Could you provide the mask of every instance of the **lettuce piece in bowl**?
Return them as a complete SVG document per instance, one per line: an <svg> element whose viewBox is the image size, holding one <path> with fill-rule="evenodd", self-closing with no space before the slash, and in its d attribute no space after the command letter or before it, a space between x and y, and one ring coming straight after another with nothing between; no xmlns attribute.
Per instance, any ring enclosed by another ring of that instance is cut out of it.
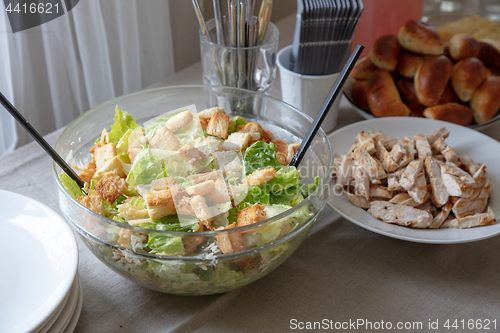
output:
<svg viewBox="0 0 500 333"><path fill-rule="evenodd" d="M121 110L116 107L115 112L114 124L111 126L111 130L108 134L110 143L111 142L118 146L120 140L128 130L133 130L139 126L136 121L128 112Z"/></svg>
<svg viewBox="0 0 500 333"><path fill-rule="evenodd" d="M65 173L60 173L59 176L60 181L67 191L73 198L78 199L79 196L84 196L83 192L75 181Z"/></svg>
<svg viewBox="0 0 500 333"><path fill-rule="evenodd" d="M257 170L273 167L278 170L282 167L278 160L276 156L276 151L274 143L266 143L262 141L257 141L245 150L245 154L243 159L244 165L245 175L248 175L252 173Z"/></svg>

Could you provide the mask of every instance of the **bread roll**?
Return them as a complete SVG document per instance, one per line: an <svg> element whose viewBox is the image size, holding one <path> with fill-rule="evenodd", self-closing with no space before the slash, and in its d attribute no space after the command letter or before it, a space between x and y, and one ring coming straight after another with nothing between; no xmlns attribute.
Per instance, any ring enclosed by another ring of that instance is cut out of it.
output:
<svg viewBox="0 0 500 333"><path fill-rule="evenodd" d="M450 84L451 83L448 83L438 103L438 105L440 104L444 104L448 103L457 102L459 101L459 99L455 93L454 90Z"/></svg>
<svg viewBox="0 0 500 333"><path fill-rule="evenodd" d="M497 76L490 68L486 67L486 77L495 76Z"/></svg>
<svg viewBox="0 0 500 333"><path fill-rule="evenodd" d="M417 95L416 96L415 86L412 80L405 79L402 79L398 80L396 85L401 97L404 101L409 103L420 104Z"/></svg>
<svg viewBox="0 0 500 333"><path fill-rule="evenodd" d="M372 63L379 68L391 71L395 70L397 66L400 53L400 46L397 37L393 35L385 35L378 38L374 43L372 48L370 52L370 58Z"/></svg>
<svg viewBox="0 0 500 333"><path fill-rule="evenodd" d="M479 41L487 43L493 46L500 52L500 40L489 38L483 38L479 40Z"/></svg>
<svg viewBox="0 0 500 333"><path fill-rule="evenodd" d="M358 80L368 80L374 72L378 69L371 61L369 56L368 56L358 62L352 70L350 76Z"/></svg>
<svg viewBox="0 0 500 333"><path fill-rule="evenodd" d="M367 100L367 96L368 80L358 80L353 84L351 92L354 104L361 109L367 111L369 111L369 105Z"/></svg>
<svg viewBox="0 0 500 333"><path fill-rule="evenodd" d="M500 75L500 52L492 45L488 43L479 41L481 48L478 58L483 62L485 66L489 67L492 72L496 75Z"/></svg>
<svg viewBox="0 0 500 333"><path fill-rule="evenodd" d="M426 108L426 107L420 104L410 103L405 104L409 107L411 114L411 116L415 117L419 117L423 118L425 117L423 113Z"/></svg>
<svg viewBox="0 0 500 333"><path fill-rule="evenodd" d="M477 57L481 49L479 42L474 38L467 34L463 33L458 33L451 38L449 42L449 49L450 57L456 61L464 58L473 57Z"/></svg>
<svg viewBox="0 0 500 333"><path fill-rule="evenodd" d="M449 42L443 42L444 51L443 55L448 56L446 57L450 57L450 46Z"/></svg>
<svg viewBox="0 0 500 333"><path fill-rule="evenodd" d="M425 109L423 113L426 118L433 119L442 120L465 126L471 125L474 119L473 113L471 109L467 106L462 104L456 103L448 103L444 104L431 107Z"/></svg>
<svg viewBox="0 0 500 333"><path fill-rule="evenodd" d="M435 28L428 24L420 21L410 20L398 30L398 39L401 46L413 52L421 54L432 55L442 55L444 52L444 47Z"/></svg>
<svg viewBox="0 0 500 333"><path fill-rule="evenodd" d="M393 79L387 70L378 69L371 77L368 83L368 88L367 97L370 109L374 115L378 117L397 116L408 116L410 112L409 108L403 103L400 96Z"/></svg>
<svg viewBox="0 0 500 333"><path fill-rule="evenodd" d="M448 57L442 55L434 57L427 58L417 70L414 81L418 99L420 103L428 107L437 105L442 95L451 76L453 65L451 61Z"/></svg>
<svg viewBox="0 0 500 333"><path fill-rule="evenodd" d="M403 52L399 59L398 66L398 70L400 74L404 77L409 79L413 79L417 68L421 65L424 60L424 56L415 53L409 52Z"/></svg>
<svg viewBox="0 0 500 333"><path fill-rule="evenodd" d="M486 68L479 58L469 57L470 58L465 58L457 62L453 67L451 78L451 84L459 99L464 102L470 101L474 92L485 79L486 77Z"/></svg>
<svg viewBox="0 0 500 333"><path fill-rule="evenodd" d="M493 118L496 114L500 107L500 77L491 76L486 79L483 82L474 93L470 102L471 107L474 115L474 120L479 124L486 122Z"/></svg>

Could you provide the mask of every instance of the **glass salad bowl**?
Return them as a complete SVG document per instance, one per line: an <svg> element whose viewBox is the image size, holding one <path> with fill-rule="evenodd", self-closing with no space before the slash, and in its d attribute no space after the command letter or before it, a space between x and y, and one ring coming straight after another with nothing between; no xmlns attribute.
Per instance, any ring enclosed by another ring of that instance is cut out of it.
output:
<svg viewBox="0 0 500 333"><path fill-rule="evenodd" d="M53 173L61 211L93 254L112 270L143 287L171 294L192 295L205 295L226 292L246 285L266 275L286 260L306 237L314 222L324 207L328 196L333 158L326 135L320 129L299 167L301 184L316 184L305 198L301 197L289 206L268 204L265 210L265 218L259 222L232 228L198 232L174 231L168 227L150 229L147 224L134 225L98 214L81 204L66 190L61 169L54 164ZM213 107L223 107L230 117L240 116L248 121L256 122L272 132L274 137L289 143L300 142L312 122L311 118L285 103L266 95L236 88L200 85L165 87L141 91L119 97L104 103L88 111L69 124L57 141L54 149L70 163L80 168L93 158L89 153L104 128L110 129L115 117L115 107L126 111L140 124L165 113L188 105L194 105L198 112ZM232 251L223 250L224 244L232 244Z"/></svg>

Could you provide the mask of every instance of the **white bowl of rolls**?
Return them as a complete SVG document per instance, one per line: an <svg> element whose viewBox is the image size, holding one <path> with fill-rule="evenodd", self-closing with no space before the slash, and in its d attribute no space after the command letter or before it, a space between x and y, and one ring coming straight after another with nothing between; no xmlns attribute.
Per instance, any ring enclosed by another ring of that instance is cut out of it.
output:
<svg viewBox="0 0 500 333"><path fill-rule="evenodd" d="M365 117L412 116L442 120L474 128L482 127L500 119L500 51L489 42L479 41L464 33L455 34L448 42L443 43L434 27L416 20L409 20L399 31L397 36L389 35L382 36L376 40L368 56L359 61L352 71L344 92L353 105L367 113Z"/></svg>

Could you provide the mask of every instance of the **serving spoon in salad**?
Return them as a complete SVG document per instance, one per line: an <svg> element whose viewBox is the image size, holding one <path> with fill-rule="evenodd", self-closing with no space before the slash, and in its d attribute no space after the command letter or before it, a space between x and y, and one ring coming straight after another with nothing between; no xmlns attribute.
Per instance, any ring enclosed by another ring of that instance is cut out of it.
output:
<svg viewBox="0 0 500 333"><path fill-rule="evenodd" d="M20 124L33 138L47 153L62 169L65 173L75 181L79 187L83 190L84 186L84 182L82 180L64 160L52 147L43 137L24 117L7 99L0 91L0 102L4 107Z"/></svg>
<svg viewBox="0 0 500 333"><path fill-rule="evenodd" d="M328 113L328 112L341 91L344 84L362 52L364 48L361 44L357 44L338 76L315 118L308 130L297 151L289 164L291 166L298 167L307 150Z"/></svg>

